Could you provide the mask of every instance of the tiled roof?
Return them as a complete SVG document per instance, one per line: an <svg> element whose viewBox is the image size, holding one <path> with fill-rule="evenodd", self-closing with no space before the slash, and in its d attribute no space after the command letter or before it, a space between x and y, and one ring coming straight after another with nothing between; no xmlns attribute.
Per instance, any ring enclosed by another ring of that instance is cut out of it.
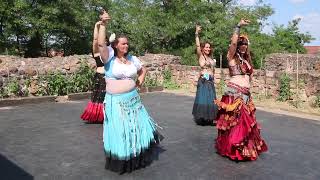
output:
<svg viewBox="0 0 320 180"><path fill-rule="evenodd" d="M307 51L307 54L320 54L320 46L304 46Z"/></svg>

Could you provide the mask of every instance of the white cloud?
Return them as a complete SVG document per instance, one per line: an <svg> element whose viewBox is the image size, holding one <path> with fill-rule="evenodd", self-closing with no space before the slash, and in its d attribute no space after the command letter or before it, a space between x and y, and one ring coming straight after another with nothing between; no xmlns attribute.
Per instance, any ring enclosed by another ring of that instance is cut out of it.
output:
<svg viewBox="0 0 320 180"><path fill-rule="evenodd" d="M301 19L301 20L305 17L303 16L298 14L296 15L291 19Z"/></svg>
<svg viewBox="0 0 320 180"><path fill-rule="evenodd" d="M256 4L257 0L240 0L237 2L241 5L248 6L252 6Z"/></svg>
<svg viewBox="0 0 320 180"><path fill-rule="evenodd" d="M301 31L302 32L309 32L316 40L310 44L317 43L315 44L320 45L320 30L319 32L320 26L320 14L316 12L310 12L310 13L303 15L296 15L292 18L294 19L297 18L301 18L301 22L299 24L299 28Z"/></svg>
<svg viewBox="0 0 320 180"><path fill-rule="evenodd" d="M290 2L295 4L299 3L303 3L307 1L308 0L289 0Z"/></svg>

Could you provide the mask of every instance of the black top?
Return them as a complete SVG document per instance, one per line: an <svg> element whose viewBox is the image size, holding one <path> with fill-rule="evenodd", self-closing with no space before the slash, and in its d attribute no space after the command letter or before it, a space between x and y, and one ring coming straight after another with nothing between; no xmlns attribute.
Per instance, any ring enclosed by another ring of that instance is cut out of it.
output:
<svg viewBox="0 0 320 180"><path fill-rule="evenodd" d="M96 56L98 57L94 57L94 58L96 62L96 66L99 67L103 67L104 65L105 64L101 61L100 56Z"/></svg>
<svg viewBox="0 0 320 180"><path fill-rule="evenodd" d="M93 52L92 55L96 62L96 66L99 67L103 67L104 65L104 64L101 59L100 56L101 55L94 57L94 56Z"/></svg>

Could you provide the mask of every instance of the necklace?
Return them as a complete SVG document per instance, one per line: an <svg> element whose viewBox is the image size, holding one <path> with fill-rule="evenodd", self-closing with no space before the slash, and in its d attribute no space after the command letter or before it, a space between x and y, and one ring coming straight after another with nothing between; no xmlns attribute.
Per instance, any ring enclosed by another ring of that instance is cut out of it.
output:
<svg viewBox="0 0 320 180"><path fill-rule="evenodd" d="M126 64L127 60L127 59L123 57L119 58L118 56L119 61L124 64Z"/></svg>
<svg viewBox="0 0 320 180"><path fill-rule="evenodd" d="M204 58L205 62L205 66L210 66L211 68L212 64L210 62L210 60L207 60L206 55L204 54L202 54Z"/></svg>
<svg viewBox="0 0 320 180"><path fill-rule="evenodd" d="M241 65L243 65L244 62L247 66L249 70L250 68L251 70L251 65L249 64L247 60L242 58L238 52L237 54L240 60Z"/></svg>

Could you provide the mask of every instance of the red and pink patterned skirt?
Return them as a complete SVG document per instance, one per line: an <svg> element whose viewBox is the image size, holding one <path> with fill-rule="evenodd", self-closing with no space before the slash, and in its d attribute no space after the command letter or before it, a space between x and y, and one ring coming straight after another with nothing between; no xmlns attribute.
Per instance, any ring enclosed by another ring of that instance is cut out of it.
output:
<svg viewBox="0 0 320 180"><path fill-rule="evenodd" d="M225 94L220 101L216 101L216 103L219 107L219 110L217 118L217 122L218 136L216 139L216 143L215 147L220 155L228 157L233 160L241 161L248 160L256 160L259 154L268 150L268 148L265 142L262 138L260 134L261 126L256 120L255 113L255 108L248 88L244 88L232 83L229 83Z"/></svg>

